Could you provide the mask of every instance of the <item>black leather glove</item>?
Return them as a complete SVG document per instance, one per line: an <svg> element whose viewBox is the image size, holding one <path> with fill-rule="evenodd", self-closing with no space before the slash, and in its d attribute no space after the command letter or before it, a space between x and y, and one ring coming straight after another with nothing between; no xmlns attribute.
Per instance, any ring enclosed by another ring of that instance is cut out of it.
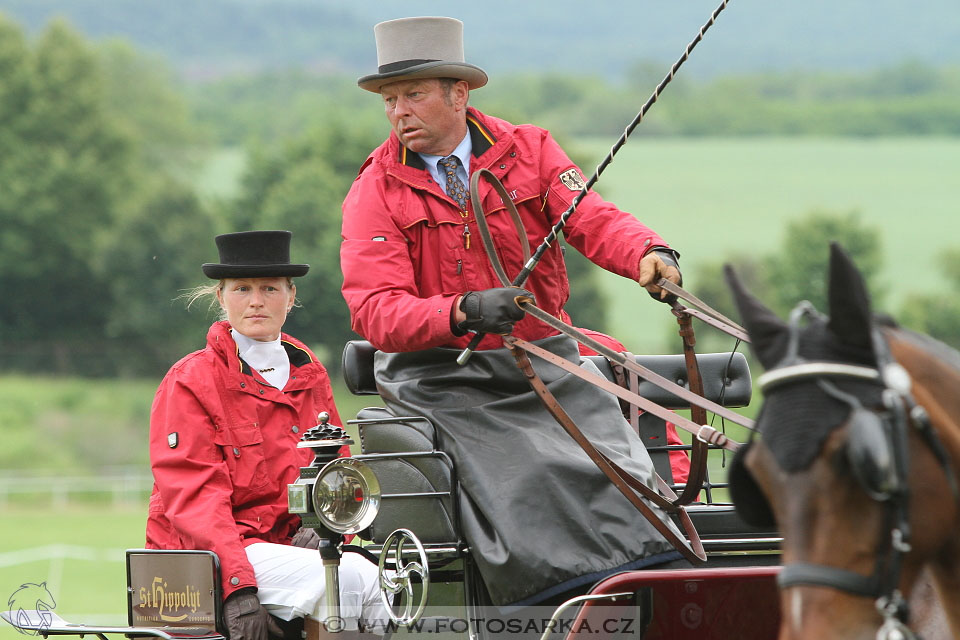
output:
<svg viewBox="0 0 960 640"><path fill-rule="evenodd" d="M230 640L269 640L270 636L279 638L283 636L283 632L278 623L261 604L253 587L247 587L238 590L230 594L225 600L223 606L223 616L228 632Z"/></svg>
<svg viewBox="0 0 960 640"><path fill-rule="evenodd" d="M662 277L682 286L682 277L678 263L679 253L665 247L655 247L640 260L638 282L646 289L652 298L665 303L672 304L677 298L656 284Z"/></svg>
<svg viewBox="0 0 960 640"><path fill-rule="evenodd" d="M319 549L320 538L315 529L307 527L301 527L293 537L290 543L294 546L312 549Z"/></svg>
<svg viewBox="0 0 960 640"><path fill-rule="evenodd" d="M473 330L479 333L487 333L505 335L512 331L514 323L522 318L525 313L518 303L535 301L533 294L526 290L518 287L504 287L472 292L465 293L458 307L466 314L466 319L457 326L462 330Z"/></svg>

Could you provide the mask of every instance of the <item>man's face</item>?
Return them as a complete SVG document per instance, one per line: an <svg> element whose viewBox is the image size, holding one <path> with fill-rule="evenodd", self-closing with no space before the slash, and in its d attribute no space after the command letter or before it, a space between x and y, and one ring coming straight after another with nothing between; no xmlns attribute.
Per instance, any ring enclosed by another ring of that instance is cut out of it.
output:
<svg viewBox="0 0 960 640"><path fill-rule="evenodd" d="M447 93L439 79L415 79L391 83L382 87L381 92L388 120L404 146L415 152L436 155L449 155L466 135L465 111L469 92L466 81L457 81Z"/></svg>

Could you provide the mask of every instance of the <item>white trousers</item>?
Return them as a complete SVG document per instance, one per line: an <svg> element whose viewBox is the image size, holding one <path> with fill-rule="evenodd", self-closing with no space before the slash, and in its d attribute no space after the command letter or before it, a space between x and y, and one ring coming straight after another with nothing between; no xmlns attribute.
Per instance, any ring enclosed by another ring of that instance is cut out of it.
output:
<svg viewBox="0 0 960 640"><path fill-rule="evenodd" d="M319 551L312 549L263 542L246 546L246 554L254 570L258 586L258 597L266 609L273 615L284 620L307 616L323 619L325 612L325 571ZM378 567L358 553L343 553L339 570L341 598L341 616L345 631L358 629L358 623L374 631L382 626L387 617L378 588Z"/></svg>

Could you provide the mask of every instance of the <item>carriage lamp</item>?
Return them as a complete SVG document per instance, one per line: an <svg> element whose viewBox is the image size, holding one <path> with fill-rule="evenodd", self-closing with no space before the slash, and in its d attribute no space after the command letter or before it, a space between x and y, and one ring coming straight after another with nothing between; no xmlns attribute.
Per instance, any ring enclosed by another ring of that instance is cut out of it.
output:
<svg viewBox="0 0 960 640"><path fill-rule="evenodd" d="M315 457L309 467L301 467L298 479L288 486L288 511L301 517L301 526L315 529L319 536L318 551L323 561L327 597L322 623L328 632L342 631L339 573L341 550L344 535L356 533L368 527L377 515L380 501L380 488L376 477L365 463L349 458L338 458L339 449L354 443L342 428L328 424L329 414L322 412L318 414L318 424L304 433L297 447L311 449Z"/></svg>
<svg viewBox="0 0 960 640"><path fill-rule="evenodd" d="M312 490L313 509L323 524L333 531L344 534L357 533L369 527L378 513L380 501L380 488L379 483L369 466L362 462L348 458L339 458L329 463L320 471Z"/></svg>
<svg viewBox="0 0 960 640"><path fill-rule="evenodd" d="M340 447L354 443L343 429L327 423L329 416L324 412L319 415L319 424L305 433L297 446L301 448L312 448L315 457L311 465L300 469L300 475L296 482L288 485L288 511L301 516L303 526L326 530L338 534L351 534L360 532L371 524L378 513L380 501L380 487L376 477L368 465L352 458L337 458Z"/></svg>

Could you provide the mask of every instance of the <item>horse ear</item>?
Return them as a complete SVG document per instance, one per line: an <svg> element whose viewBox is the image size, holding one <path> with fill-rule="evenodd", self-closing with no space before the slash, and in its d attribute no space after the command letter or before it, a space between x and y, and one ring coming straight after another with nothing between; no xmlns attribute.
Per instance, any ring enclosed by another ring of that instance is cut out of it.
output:
<svg viewBox="0 0 960 640"><path fill-rule="evenodd" d="M831 242L830 269L828 288L829 312L829 329L845 343L872 350L870 299L864 279L848 254L837 242Z"/></svg>
<svg viewBox="0 0 960 640"><path fill-rule="evenodd" d="M727 283L731 290L742 320L751 339L751 347L757 358L765 369L770 369L780 362L785 355L789 337L788 325L749 292L742 283L730 264L723 266Z"/></svg>

